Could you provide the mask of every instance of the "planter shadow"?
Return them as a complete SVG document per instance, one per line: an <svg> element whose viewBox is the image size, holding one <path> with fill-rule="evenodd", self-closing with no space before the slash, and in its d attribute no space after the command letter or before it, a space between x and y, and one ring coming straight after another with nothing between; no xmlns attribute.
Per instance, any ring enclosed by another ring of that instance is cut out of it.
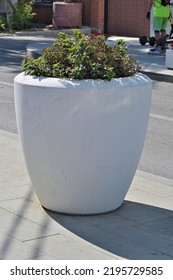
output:
<svg viewBox="0 0 173 280"><path fill-rule="evenodd" d="M52 212L48 210L45 210L50 217L65 228L88 242L123 258L141 260L143 259L148 260L169 260L173 259L173 212L169 210L138 203L132 202L125 200L122 206L118 209L109 213L100 215L81 216L77 215L65 215Z"/></svg>

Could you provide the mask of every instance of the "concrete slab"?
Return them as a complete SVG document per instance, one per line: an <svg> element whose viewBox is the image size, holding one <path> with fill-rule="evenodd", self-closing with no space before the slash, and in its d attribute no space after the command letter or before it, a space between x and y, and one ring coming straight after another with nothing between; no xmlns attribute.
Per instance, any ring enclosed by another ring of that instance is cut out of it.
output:
<svg viewBox="0 0 173 280"><path fill-rule="evenodd" d="M27 244L34 246L39 249L39 248L45 252L52 255L55 259L68 260L99 260L104 259L108 260L115 259L120 259L120 257L119 257L101 249L98 247L90 246L86 241L82 240L73 240L73 239L66 236L60 235L56 236L53 236L49 238L42 238L38 246L37 240L28 241Z"/></svg>
<svg viewBox="0 0 173 280"><path fill-rule="evenodd" d="M55 234L64 233L68 231L48 215L39 202L38 199L33 201L30 200L29 196L26 197L28 198L15 199L11 199L9 202L8 200L0 202L0 207L5 210L12 214L14 214L18 213L19 216L20 214L20 223L25 219L34 223L42 227L41 232L42 232L46 231L46 235L48 231L50 235L51 234ZM31 230L33 232L32 227Z"/></svg>
<svg viewBox="0 0 173 280"><path fill-rule="evenodd" d="M47 226L48 225L43 223L42 225L37 224L32 221L29 220L21 217L20 214L23 211L25 211L25 205L23 205L22 209L16 214L11 213L1 208L0 209L0 219L1 227L0 231L9 235L18 240L23 242L27 240L36 239L47 236L59 234L58 229L54 228L55 229L51 229Z"/></svg>
<svg viewBox="0 0 173 280"><path fill-rule="evenodd" d="M31 259L33 258L38 259L43 255L45 255L45 253L35 248L30 245L20 241L7 234L0 232L0 260L18 260Z"/></svg>

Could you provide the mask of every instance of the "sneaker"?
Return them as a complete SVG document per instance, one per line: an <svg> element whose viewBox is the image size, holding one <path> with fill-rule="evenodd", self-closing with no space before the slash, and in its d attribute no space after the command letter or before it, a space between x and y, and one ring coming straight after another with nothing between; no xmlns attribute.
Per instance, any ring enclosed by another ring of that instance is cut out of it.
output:
<svg viewBox="0 0 173 280"><path fill-rule="evenodd" d="M163 47L165 50L169 48L168 45L167 41L163 46Z"/></svg>
<svg viewBox="0 0 173 280"><path fill-rule="evenodd" d="M165 53L166 51L166 50L163 46L157 45L154 46L154 47L149 50L148 54L157 55L161 55Z"/></svg>

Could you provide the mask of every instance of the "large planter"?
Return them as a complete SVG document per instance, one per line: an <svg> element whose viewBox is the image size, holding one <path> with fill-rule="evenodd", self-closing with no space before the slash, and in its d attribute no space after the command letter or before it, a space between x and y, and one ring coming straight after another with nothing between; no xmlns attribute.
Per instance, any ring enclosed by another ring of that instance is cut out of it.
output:
<svg viewBox="0 0 173 280"><path fill-rule="evenodd" d="M152 85L151 80L142 74L131 77L116 79L110 81L94 80L70 80L51 78L38 78L20 73L15 79L14 83L16 112L18 129L30 178L33 186L41 203L45 208L58 212L73 214L92 214L108 212L117 208L121 205L133 179L142 151L147 128L150 108Z"/></svg>

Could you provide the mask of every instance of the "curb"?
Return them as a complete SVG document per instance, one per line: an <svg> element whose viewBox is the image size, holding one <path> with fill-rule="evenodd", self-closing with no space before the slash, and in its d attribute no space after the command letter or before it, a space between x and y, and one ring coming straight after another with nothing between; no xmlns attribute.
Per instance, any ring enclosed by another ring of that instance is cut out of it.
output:
<svg viewBox="0 0 173 280"><path fill-rule="evenodd" d="M69 35L73 34L72 33L72 30L75 29L75 28L71 29L67 29L51 30L42 30L38 31L40 30L34 31L19 31L14 34L17 36L34 36L41 37L52 38L56 38L58 33L61 32L63 32ZM86 26L83 26L80 28L79 29L82 33L87 34L91 33L91 28Z"/></svg>
<svg viewBox="0 0 173 280"><path fill-rule="evenodd" d="M152 80L161 81L159 82L164 82L173 83L173 76L167 74L163 74L162 72L162 74L158 73L143 71L140 72L146 75Z"/></svg>
<svg viewBox="0 0 173 280"><path fill-rule="evenodd" d="M39 57L41 54L44 48L47 48L51 46L54 42L54 41L50 42L46 42L32 43L26 46L27 55L30 57L34 58L34 59Z"/></svg>

